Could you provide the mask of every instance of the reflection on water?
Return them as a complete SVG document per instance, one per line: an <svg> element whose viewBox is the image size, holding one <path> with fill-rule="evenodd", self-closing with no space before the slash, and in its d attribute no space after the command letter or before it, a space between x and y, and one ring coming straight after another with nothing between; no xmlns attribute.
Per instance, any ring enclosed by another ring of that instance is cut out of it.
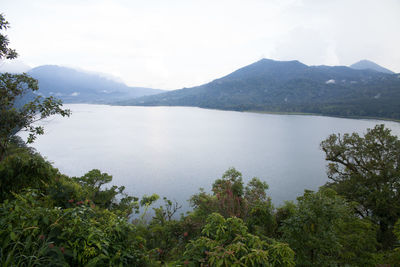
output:
<svg viewBox="0 0 400 267"><path fill-rule="evenodd" d="M222 175L225 170L232 166L243 173L245 182L255 176L267 182L270 188L268 191L274 203L278 205L284 201L294 199L306 189L316 189L326 182L324 153L319 148L320 142L333 133L357 132L361 133L379 123L384 123L399 135L400 131L400 123L371 120L358 120L313 116L287 115L274 115L211 110L186 107L127 107L79 104L64 105L74 112L70 118L53 118L45 123L46 134L39 137L33 146L65 174L73 176L80 176L92 169L96 168L113 175L113 183L126 186L127 192L137 196L155 193L178 201L187 209L187 200L202 187L209 191L214 180Z"/></svg>

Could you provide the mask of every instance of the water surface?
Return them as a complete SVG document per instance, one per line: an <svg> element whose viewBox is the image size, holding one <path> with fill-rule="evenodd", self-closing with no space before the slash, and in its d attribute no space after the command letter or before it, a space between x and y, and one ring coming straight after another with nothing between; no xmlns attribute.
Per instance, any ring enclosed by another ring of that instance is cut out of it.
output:
<svg viewBox="0 0 400 267"><path fill-rule="evenodd" d="M55 117L45 122L45 135L39 137L33 146L63 173L73 176L80 176L92 169L97 168L114 176L113 184L124 185L129 193L138 196L155 193L178 201L187 208L187 200L202 187L209 191L214 180L219 177L231 166L242 172L246 182L253 177L258 177L270 185L268 192L275 204L279 205L285 200L292 200L303 193L304 189L317 189L327 181L324 154L318 144L332 133L363 132L379 123L385 123L395 134L400 135L400 123L371 120L359 120L314 116L292 115L276 115L223 111L186 107L128 107L80 104L64 105L72 111L72 116L68 118Z"/></svg>

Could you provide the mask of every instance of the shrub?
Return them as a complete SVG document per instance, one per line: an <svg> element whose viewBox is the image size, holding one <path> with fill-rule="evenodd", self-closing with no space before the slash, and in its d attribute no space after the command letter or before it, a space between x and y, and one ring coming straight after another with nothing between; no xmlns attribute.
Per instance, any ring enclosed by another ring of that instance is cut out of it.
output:
<svg viewBox="0 0 400 267"><path fill-rule="evenodd" d="M128 222L126 218L117 215L111 211L95 207L88 201L81 201L70 203L73 207L64 209L50 206L36 190L31 190L26 193L19 195L15 194L15 200L3 202L0 206L0 231L2 264L6 266L18 266L57 265L81 266L85 265L110 266L120 265L129 266L142 266L147 260L147 254L144 249L144 239L137 234L136 227Z"/></svg>
<svg viewBox="0 0 400 267"><path fill-rule="evenodd" d="M250 234L244 222L239 218L233 217L226 219L218 213L213 213L207 218L207 222L202 231L202 236L189 242L184 253L184 264L191 266L199 266L203 264L208 264L212 266L294 266L294 253L287 244L277 242L271 239L267 240L262 240L257 236Z"/></svg>

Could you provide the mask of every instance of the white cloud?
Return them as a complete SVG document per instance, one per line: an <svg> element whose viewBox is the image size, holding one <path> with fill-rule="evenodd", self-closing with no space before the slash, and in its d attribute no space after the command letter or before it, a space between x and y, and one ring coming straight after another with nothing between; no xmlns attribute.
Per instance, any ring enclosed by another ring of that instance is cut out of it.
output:
<svg viewBox="0 0 400 267"><path fill-rule="evenodd" d="M329 79L331 80L328 80L324 83L329 84L334 84L337 82L333 79Z"/></svg>

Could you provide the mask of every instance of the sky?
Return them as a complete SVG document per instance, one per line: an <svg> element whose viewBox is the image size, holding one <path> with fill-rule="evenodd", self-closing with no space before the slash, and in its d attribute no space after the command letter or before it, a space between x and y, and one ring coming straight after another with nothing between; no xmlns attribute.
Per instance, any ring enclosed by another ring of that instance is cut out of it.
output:
<svg viewBox="0 0 400 267"><path fill-rule="evenodd" d="M66 66L94 72L109 74L129 85L171 90L199 85L221 77L263 58L278 60L298 60L308 65L350 65L362 59L371 60L395 72L400 73L400 0L212 0L74 0L0 0L0 11L9 22L11 27L6 33L10 41L10 47L17 50L19 57L13 63L1 62L0 69L26 70L31 67L49 64Z"/></svg>

